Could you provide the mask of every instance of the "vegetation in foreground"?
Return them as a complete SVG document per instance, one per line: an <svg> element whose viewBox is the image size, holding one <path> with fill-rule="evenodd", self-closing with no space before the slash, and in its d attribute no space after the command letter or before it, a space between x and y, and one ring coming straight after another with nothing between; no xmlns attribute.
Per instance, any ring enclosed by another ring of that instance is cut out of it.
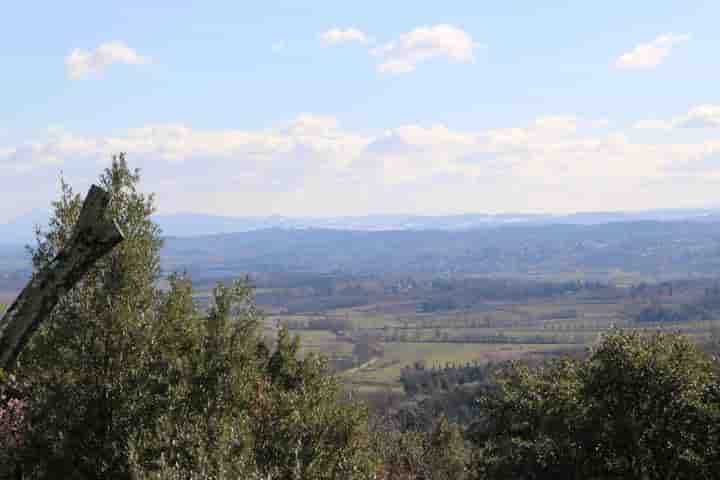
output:
<svg viewBox="0 0 720 480"><path fill-rule="evenodd" d="M395 419L370 416L366 407L347 396L321 356L298 356L299 344L283 329L271 345L260 335L260 314L254 306L251 288L244 282L214 288L210 310L201 313L194 305L189 277L172 275L168 291L158 289L160 232L150 219L155 200L137 191L139 177L120 155L99 179L113 197L112 208L129 237L62 300L22 356L17 371L3 375L0 415L0 461L5 478L293 479L670 478L718 478L720 465L720 391L716 361L698 350L688 339L672 334L611 331L588 356L533 368L515 365L493 372L492 381L473 391L473 418L460 426L438 411L425 428L414 428ZM66 242L82 203L65 182L47 231L38 232L38 245L32 250L34 269L43 267Z"/></svg>

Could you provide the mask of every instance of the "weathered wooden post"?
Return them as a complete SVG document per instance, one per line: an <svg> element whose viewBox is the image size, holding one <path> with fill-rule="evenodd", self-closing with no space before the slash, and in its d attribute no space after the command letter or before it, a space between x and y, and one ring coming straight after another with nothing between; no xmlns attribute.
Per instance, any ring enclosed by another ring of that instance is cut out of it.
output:
<svg viewBox="0 0 720 480"><path fill-rule="evenodd" d="M125 238L116 222L106 214L111 195L99 187L92 185L83 204L79 218L69 242L46 267L35 274L0 320L0 368L8 370L13 367L17 358L43 320L50 314L62 295L72 289L97 261L109 252Z"/></svg>

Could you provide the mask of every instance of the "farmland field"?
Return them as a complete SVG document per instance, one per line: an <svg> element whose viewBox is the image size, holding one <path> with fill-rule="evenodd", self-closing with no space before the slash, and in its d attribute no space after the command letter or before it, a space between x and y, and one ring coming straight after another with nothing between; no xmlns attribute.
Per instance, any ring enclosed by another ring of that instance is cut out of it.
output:
<svg viewBox="0 0 720 480"><path fill-rule="evenodd" d="M534 354L546 352L554 352L559 353L577 350L578 345L500 345L441 343L397 343L395 344L386 344L383 357L378 359L367 366L352 370L342 375L344 380L351 385L378 389L400 387L400 375L402 368L421 362L430 367L436 366L441 367L449 364L462 365L469 363L478 363L499 362L522 358Z"/></svg>
<svg viewBox="0 0 720 480"><path fill-rule="evenodd" d="M321 353L349 387L359 392L398 391L401 387L400 378L403 368L421 364L431 368L450 365L483 364L561 355L586 350L613 326L650 331L660 329L683 333L699 343L720 339L720 285L711 277L683 277L669 278L619 270L608 270L603 272L580 273L486 275L474 274L446 276L414 274L362 275L340 273L282 272L256 274L252 279L258 304L265 313L262 330L268 342L273 343L279 327L284 326L299 337L302 354ZM215 278L207 272L197 283L193 297L199 309L207 309L212 297L211 290L215 281L227 281L229 277ZM23 276L6 277L0 289L0 304L10 304L24 283Z"/></svg>

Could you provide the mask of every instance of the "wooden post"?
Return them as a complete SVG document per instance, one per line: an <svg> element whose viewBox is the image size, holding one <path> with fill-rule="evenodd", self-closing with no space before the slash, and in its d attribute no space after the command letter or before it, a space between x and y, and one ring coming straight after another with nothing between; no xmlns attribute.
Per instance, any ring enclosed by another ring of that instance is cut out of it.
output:
<svg viewBox="0 0 720 480"><path fill-rule="evenodd" d="M46 267L35 273L31 279L0 321L0 368L8 370L13 367L19 355L43 320L45 320L63 295L74 287L98 260L109 252L124 239L124 235L115 221L109 218L107 210L111 195L99 187L93 185L86 196L79 218L70 241Z"/></svg>

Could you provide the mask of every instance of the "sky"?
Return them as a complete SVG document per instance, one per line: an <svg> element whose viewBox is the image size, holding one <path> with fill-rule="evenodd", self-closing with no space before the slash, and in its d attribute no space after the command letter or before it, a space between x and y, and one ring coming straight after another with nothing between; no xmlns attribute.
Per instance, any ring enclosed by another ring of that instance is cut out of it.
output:
<svg viewBox="0 0 720 480"><path fill-rule="evenodd" d="M47 206L58 196L60 174L80 193L98 178L114 153L126 152L130 167L142 169L141 190L156 193L159 213L192 212L239 216L337 216L394 213L421 214L606 211L720 206L720 30L720 1L471 1L415 2L403 1L187 1L57 2L28 0L3 4L0 33L0 223Z"/></svg>

